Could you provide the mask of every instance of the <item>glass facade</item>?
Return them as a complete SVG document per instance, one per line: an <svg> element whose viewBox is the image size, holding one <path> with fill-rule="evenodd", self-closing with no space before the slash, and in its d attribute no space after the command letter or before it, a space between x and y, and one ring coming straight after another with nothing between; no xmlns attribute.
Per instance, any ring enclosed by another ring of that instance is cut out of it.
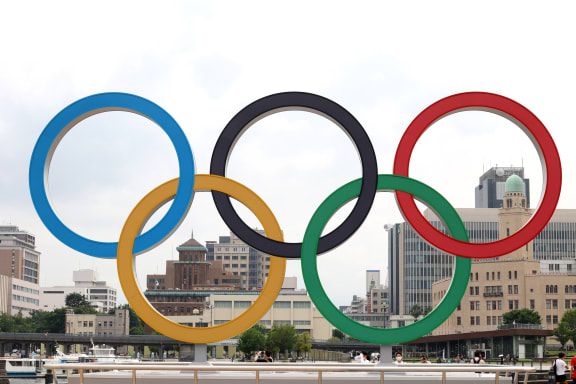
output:
<svg viewBox="0 0 576 384"><path fill-rule="evenodd" d="M404 292L405 308L407 312L416 304L423 308L432 307L432 284L436 281L452 277L454 257L431 246L419 236L417 232L407 223L404 223L404 252L405 256L404 267ZM464 222L471 242L478 243L496 241L498 237L498 222ZM445 233L443 225L438 221L432 221L431 224Z"/></svg>
<svg viewBox="0 0 576 384"><path fill-rule="evenodd" d="M403 299L405 313L409 313L410 309L415 305L425 308L432 306L431 288L434 282L452 277L452 272L454 257L431 246L419 236L407 222L395 225L388 235L389 255L390 306L392 314L400 314L400 304ZM534 259L539 261L558 260L568 261L576 259L576 215L574 221L551 221L532 242ZM499 234L497 210L493 214L495 221L464 221L471 242L480 243L498 241ZM443 231L443 225L438 221L430 221L433 225ZM567 264L568 273L572 270L572 266ZM398 258L404 257L403 263ZM399 297L403 289L404 295ZM403 275L403 280L399 279Z"/></svg>

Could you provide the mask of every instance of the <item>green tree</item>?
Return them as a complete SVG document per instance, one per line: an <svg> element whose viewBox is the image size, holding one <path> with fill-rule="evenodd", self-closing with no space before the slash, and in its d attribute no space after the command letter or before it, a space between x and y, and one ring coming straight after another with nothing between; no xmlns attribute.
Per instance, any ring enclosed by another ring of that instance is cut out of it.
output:
<svg viewBox="0 0 576 384"><path fill-rule="evenodd" d="M562 329L573 342L576 343L576 310L567 310L564 314L560 322L559 327L562 326Z"/></svg>
<svg viewBox="0 0 576 384"><path fill-rule="evenodd" d="M252 357L253 352L263 349L264 345L265 345L266 337L262 331L262 329L256 326L249 329L240 335L237 347L237 349L245 354L248 358Z"/></svg>
<svg viewBox="0 0 576 384"><path fill-rule="evenodd" d="M132 335L145 335L146 333L144 327L140 326L136 327L131 327L129 331L129 334Z"/></svg>
<svg viewBox="0 0 576 384"><path fill-rule="evenodd" d="M414 321L417 321L420 316L424 314L424 312L421 306L417 304L414 304L410 309L409 314L414 317Z"/></svg>
<svg viewBox="0 0 576 384"><path fill-rule="evenodd" d="M311 351L311 340L310 335L307 331L302 333L297 336L296 349L299 353L301 355L307 356Z"/></svg>
<svg viewBox="0 0 576 384"><path fill-rule="evenodd" d="M285 325L277 325L275 324L270 331L266 336L266 348L273 351L278 352L284 352L293 350L298 338L296 331L294 326L289 324Z"/></svg>
<svg viewBox="0 0 576 384"><path fill-rule="evenodd" d="M79 293L75 292L68 294L65 299L65 305L68 307L74 308L79 307L89 307L90 305L88 301L86 300L85 296Z"/></svg>
<svg viewBox="0 0 576 384"><path fill-rule="evenodd" d="M129 304L125 304L121 306L120 305L119 309L126 309L129 311L129 315L130 319L129 318L130 323L130 327L137 327L142 326L145 324L144 323L136 313L130 306Z"/></svg>
<svg viewBox="0 0 576 384"><path fill-rule="evenodd" d="M333 329L332 333L332 337L337 339L342 340L345 338L345 335L341 330L337 329Z"/></svg>
<svg viewBox="0 0 576 384"><path fill-rule="evenodd" d="M553 334L561 344L563 349L568 341L572 338L571 337L569 330L565 322L560 322L558 326L558 327L553 330Z"/></svg>
<svg viewBox="0 0 576 384"><path fill-rule="evenodd" d="M2 313L1 315L0 313L0 331L3 332L16 332L16 326L15 319L11 316L6 313Z"/></svg>
<svg viewBox="0 0 576 384"><path fill-rule="evenodd" d="M513 310L503 314L503 324L534 324L541 325L541 318L538 312L527 308L517 310Z"/></svg>

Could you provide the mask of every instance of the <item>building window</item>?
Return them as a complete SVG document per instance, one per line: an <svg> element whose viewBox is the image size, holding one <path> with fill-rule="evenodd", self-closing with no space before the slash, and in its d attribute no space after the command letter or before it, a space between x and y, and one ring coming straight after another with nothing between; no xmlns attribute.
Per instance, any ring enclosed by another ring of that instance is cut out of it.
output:
<svg viewBox="0 0 576 384"><path fill-rule="evenodd" d="M475 318L476 317L472 316L470 318L470 325L475 325Z"/></svg>
<svg viewBox="0 0 576 384"><path fill-rule="evenodd" d="M501 271L498 271L497 274L497 279L500 280L500 275L501 277L500 272Z"/></svg>
<svg viewBox="0 0 576 384"><path fill-rule="evenodd" d="M551 301L550 299L546 299L546 309L551 309Z"/></svg>
<svg viewBox="0 0 576 384"><path fill-rule="evenodd" d="M308 320L294 320L293 323L294 326L310 326L311 324L312 323Z"/></svg>
<svg viewBox="0 0 576 384"><path fill-rule="evenodd" d="M487 316L486 318L487 322L486 324L489 325L491 325L491 316Z"/></svg>
<svg viewBox="0 0 576 384"><path fill-rule="evenodd" d="M551 315L548 315L547 314L546 319L547 324L551 324L552 322L552 320Z"/></svg>
<svg viewBox="0 0 576 384"><path fill-rule="evenodd" d="M514 306L513 301L514 300L509 300L509 310L513 310L514 309L513 304Z"/></svg>
<svg viewBox="0 0 576 384"><path fill-rule="evenodd" d="M486 280L490 280L490 276L489 272L486 272Z"/></svg>
<svg viewBox="0 0 576 384"><path fill-rule="evenodd" d="M570 300L565 300L565 309L570 309Z"/></svg>
<svg viewBox="0 0 576 384"><path fill-rule="evenodd" d="M475 304L474 301L470 301L470 309L472 312L475 308Z"/></svg>
<svg viewBox="0 0 576 384"><path fill-rule="evenodd" d="M514 271L514 278L516 281L518 274L518 272L516 271Z"/></svg>
<svg viewBox="0 0 576 384"><path fill-rule="evenodd" d="M273 307L276 308L291 308L291 302L289 301L275 301Z"/></svg>
<svg viewBox="0 0 576 384"><path fill-rule="evenodd" d="M511 281L512 277L512 273L513 272L509 271L509 278Z"/></svg>
<svg viewBox="0 0 576 384"><path fill-rule="evenodd" d="M460 326L461 324L461 317L458 316L457 319L457 325Z"/></svg>
<svg viewBox="0 0 576 384"><path fill-rule="evenodd" d="M479 295L479 288L477 285L475 288L475 294L478 295Z"/></svg>
<svg viewBox="0 0 576 384"><path fill-rule="evenodd" d="M500 300L496 303L498 303L498 310L502 310L502 301Z"/></svg>
<svg viewBox="0 0 576 384"><path fill-rule="evenodd" d="M533 309L531 310L535 309L535 301L536 300L532 299L530 301L530 309Z"/></svg>
<svg viewBox="0 0 576 384"><path fill-rule="evenodd" d="M474 295L474 287L470 286L470 295Z"/></svg>
<svg viewBox="0 0 576 384"><path fill-rule="evenodd" d="M519 287L518 285L514 285L514 294L517 294L515 295L519 294Z"/></svg>
<svg viewBox="0 0 576 384"><path fill-rule="evenodd" d="M552 319L552 323L554 324L558 324L558 317L557 315L553 315Z"/></svg>
<svg viewBox="0 0 576 384"><path fill-rule="evenodd" d="M492 310L492 301L487 301L487 310Z"/></svg>
<svg viewBox="0 0 576 384"><path fill-rule="evenodd" d="M234 304L234 308L244 309L250 307L251 303L251 301L235 301Z"/></svg>
<svg viewBox="0 0 576 384"><path fill-rule="evenodd" d="M558 309L558 301L559 300L556 299L552 300L552 309Z"/></svg>
<svg viewBox="0 0 576 384"><path fill-rule="evenodd" d="M480 309L480 301L476 301L476 310L479 311Z"/></svg>
<svg viewBox="0 0 576 384"><path fill-rule="evenodd" d="M508 294L511 295L513 291L512 285L508 285Z"/></svg>
<svg viewBox="0 0 576 384"><path fill-rule="evenodd" d="M481 325L480 320L480 316L476 316L476 325Z"/></svg>

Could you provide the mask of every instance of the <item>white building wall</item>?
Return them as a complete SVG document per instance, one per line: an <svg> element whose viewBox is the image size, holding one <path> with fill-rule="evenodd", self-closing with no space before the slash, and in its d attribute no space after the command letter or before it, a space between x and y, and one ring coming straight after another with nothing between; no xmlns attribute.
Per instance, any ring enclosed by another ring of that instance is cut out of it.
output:
<svg viewBox="0 0 576 384"><path fill-rule="evenodd" d="M29 316L30 312L36 310L40 310L40 287L36 284L26 281L12 278L10 287L11 291L11 307L10 311L12 315L18 314L20 311L25 316Z"/></svg>
<svg viewBox="0 0 576 384"><path fill-rule="evenodd" d="M309 296L302 294L286 295L280 294L275 302L267 313L259 320L259 324L269 329L275 324L279 325L292 324L299 332L309 332L312 338L316 340L328 340L332 335L333 326L315 309ZM253 294L231 295L220 295L216 294L210 295L210 303L212 308L205 310L202 315L190 316L171 316L167 319L183 324L189 325L202 323L211 326L227 322L243 313L257 299L258 293Z"/></svg>

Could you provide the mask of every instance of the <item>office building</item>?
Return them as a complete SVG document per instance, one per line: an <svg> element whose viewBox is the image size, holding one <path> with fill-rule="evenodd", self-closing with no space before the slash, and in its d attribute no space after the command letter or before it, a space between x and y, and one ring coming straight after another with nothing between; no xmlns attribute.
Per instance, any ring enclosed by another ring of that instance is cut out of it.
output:
<svg viewBox="0 0 576 384"><path fill-rule="evenodd" d="M497 259L490 259L473 262L469 285L459 307L442 326L437 329L434 334L477 332L494 330L503 324L503 314L511 310L529 308L539 313L542 319L542 328L551 330L556 327L566 310L576 309L576 271L572 272L573 264L566 264L571 269L561 272L555 268L550 269L548 263L534 259L535 247L530 242L528 245ZM504 207L498 210L499 228L499 239L505 238L519 229L528 221L532 212L526 206L523 180L516 176L511 176L506 183L504 198ZM451 277L434 283L432 287L433 305L438 304L443 298L451 282ZM525 351L521 353L532 355L539 351ZM528 343L524 348L531 348Z"/></svg>
<svg viewBox="0 0 576 384"><path fill-rule="evenodd" d="M354 294L350 305L346 306L341 306L340 310L350 318L362 324L372 327L386 328L389 324L389 290L380 283L380 270L366 270L366 295L362 297Z"/></svg>
<svg viewBox="0 0 576 384"><path fill-rule="evenodd" d="M431 246L419 236L409 223L400 223L392 226L388 232L389 250L390 313L396 315L408 314L414 305L426 308L433 306L432 283L452 277L454 257ZM540 262L537 270L543 273L556 273L576 271L576 209L558 209L544 229L529 245L533 260ZM471 242L493 242L506 235L506 227L501 226L498 208L465 208L457 210L466 228ZM427 209L423 214L436 229L444 227L433 212ZM526 188L526 179L514 175L513 179L517 189ZM534 211L528 207L527 195L524 191L524 218L531 216ZM515 233L509 228L511 233Z"/></svg>
<svg viewBox="0 0 576 384"><path fill-rule="evenodd" d="M275 325L293 325L298 333L309 332L313 340L327 340L332 337L333 326L326 320L314 306L310 298L304 290L294 291L283 288L270 309L257 323L268 329ZM258 297L259 293L251 291L227 292L210 292L205 291L197 293L206 297L208 306L204 313L194 314L187 314L183 316L171 316L167 314L168 319L188 326L205 327L217 325L227 322L243 313Z"/></svg>
<svg viewBox="0 0 576 384"><path fill-rule="evenodd" d="M526 194L527 207L530 207L529 179L524 177L524 167L500 167L496 166L491 168L482 175L479 179L479 184L475 189L475 208L501 208L502 206L506 180L512 175L516 175L520 177L524 183Z"/></svg>
<svg viewBox="0 0 576 384"><path fill-rule="evenodd" d="M100 280L97 271L89 269L80 269L73 272L73 279L74 285L70 286L62 286L42 287L40 297L41 310L51 311L57 308L61 308L65 306L66 296L72 293L78 293L84 296L91 306L98 311L102 312L106 312L117 307L117 292L115 288L108 286L106 281Z"/></svg>
<svg viewBox="0 0 576 384"><path fill-rule="evenodd" d="M113 313L103 314L75 314L70 308L66 315L66 334L89 336L95 335L100 336L116 336L129 335L130 325L129 311L126 309L115 309Z"/></svg>
<svg viewBox="0 0 576 384"><path fill-rule="evenodd" d="M241 289L241 277L224 269L222 260L207 260L208 249L191 237L190 239L176 248L179 255L177 260L166 260L166 274L147 274L147 289L145 293L152 305L160 312L167 315L184 316L196 313L202 314L207 307L206 296L201 291L236 291Z"/></svg>
<svg viewBox="0 0 576 384"><path fill-rule="evenodd" d="M20 229L16 226L0 226L0 313L6 313L13 316L21 312L23 316L28 316L32 310L40 310L40 289L38 284L40 269L40 253L36 249L34 235Z"/></svg>
<svg viewBox="0 0 576 384"><path fill-rule="evenodd" d="M270 266L270 256L259 251L247 245L234 234L231 232L229 236L220 236L218 242L212 241L208 241L206 246L207 250L207 261L221 261L224 269L241 278L241 289L250 290L258 290L263 288ZM256 231L265 236L265 231L256 229Z"/></svg>

